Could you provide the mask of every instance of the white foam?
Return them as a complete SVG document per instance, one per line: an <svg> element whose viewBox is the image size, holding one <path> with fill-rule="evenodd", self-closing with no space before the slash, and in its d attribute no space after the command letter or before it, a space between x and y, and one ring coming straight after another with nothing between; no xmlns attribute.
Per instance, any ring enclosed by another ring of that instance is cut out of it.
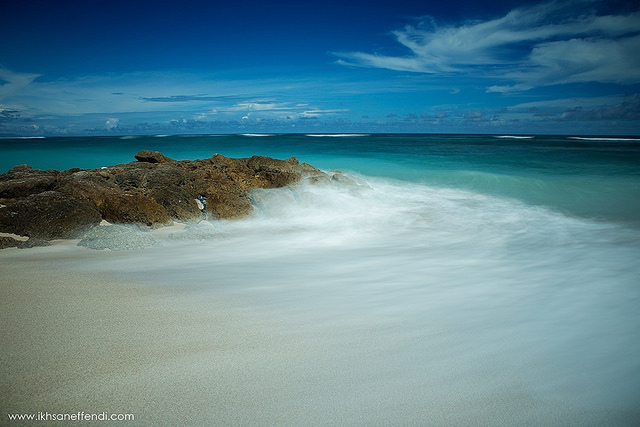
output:
<svg viewBox="0 0 640 427"><path fill-rule="evenodd" d="M510 139L530 139L535 138L532 136L524 136L506 135L496 135L495 138Z"/></svg>
<svg viewBox="0 0 640 427"><path fill-rule="evenodd" d="M609 137L585 137L571 136L573 137L569 137L569 139L581 140L590 141L640 141L640 139L636 138L631 138Z"/></svg>
<svg viewBox="0 0 640 427"><path fill-rule="evenodd" d="M205 223L187 227L164 245L133 253L109 253L109 257L83 262L81 269L107 271L139 283L185 289L202 303L228 301L260 319L255 326L264 340L284 336L299 344L298 351L282 346L274 363L277 374L253 378L269 390L278 389L282 405L295 412L292 403L304 372L314 378L309 400L325 411L345 411L356 406L366 408L373 418L388 416L388 408L401 408L396 415L405 420L430 419L429 408L443 408L459 415L460 424L475 418L479 406L493 415L502 410L516 425L535 418L548 425L554 420L585 422L590 409L632 408L637 402L640 319L637 315L640 232L571 217L506 199L494 198L470 192L370 179L372 190L358 191L340 187L311 185L255 192L256 213L248 220ZM277 387L268 382L277 376ZM338 403L351 398L349 406Z"/></svg>

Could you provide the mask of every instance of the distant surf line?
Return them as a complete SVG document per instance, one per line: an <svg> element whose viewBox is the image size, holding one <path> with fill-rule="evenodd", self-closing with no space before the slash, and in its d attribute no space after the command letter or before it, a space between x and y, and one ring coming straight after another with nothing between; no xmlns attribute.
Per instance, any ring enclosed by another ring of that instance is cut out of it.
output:
<svg viewBox="0 0 640 427"><path fill-rule="evenodd" d="M493 137L503 139L532 139L535 137L531 136L526 136L508 135L496 135Z"/></svg>
<svg viewBox="0 0 640 427"><path fill-rule="evenodd" d="M370 134L305 134L305 136L312 137L353 137L370 136Z"/></svg>
<svg viewBox="0 0 640 427"><path fill-rule="evenodd" d="M640 139L638 138L629 138L607 137L584 137L572 136L567 138L572 139L578 140L595 141L640 141Z"/></svg>

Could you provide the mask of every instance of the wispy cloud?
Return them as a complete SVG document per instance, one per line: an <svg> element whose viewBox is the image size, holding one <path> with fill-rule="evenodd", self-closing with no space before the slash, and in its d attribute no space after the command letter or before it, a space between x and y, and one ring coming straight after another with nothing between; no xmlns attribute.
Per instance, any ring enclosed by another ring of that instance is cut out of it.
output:
<svg viewBox="0 0 640 427"><path fill-rule="evenodd" d="M245 126L278 121L286 124L296 120L315 118L331 118L351 111L346 108L335 108L325 94L330 91L318 90L319 85L325 84L314 78L282 79L276 77L256 79L235 79L231 77L216 79L205 73L153 72L141 73L91 75L72 78L48 79L35 74L16 73L6 69L0 71L0 133L19 134L41 133L54 134L93 132L140 132L177 127L181 130L206 130L233 123Z"/></svg>
<svg viewBox="0 0 640 427"><path fill-rule="evenodd" d="M203 94L199 95L174 95L168 96L146 97L140 97L141 100L147 102L179 103L190 102L198 102L223 101L235 100L239 97L227 96L210 96Z"/></svg>
<svg viewBox="0 0 640 427"><path fill-rule="evenodd" d="M8 69L0 67L0 98L9 96L23 89L34 81L34 80L41 75L32 73L22 73L14 72Z"/></svg>
<svg viewBox="0 0 640 427"><path fill-rule="evenodd" d="M362 67L373 67L443 76L473 75L478 77L497 79L501 84L490 85L488 92L524 91L535 87L578 82L599 82L631 84L640 82L640 12L613 15L599 14L596 10L602 2L582 0L567 2L556 1L513 10L504 16L492 20L465 22L456 26L441 26L431 17L420 18L417 23L392 32L393 37L410 52L403 56L388 56L359 52L336 53L341 64ZM576 10L587 10L583 15L576 15Z"/></svg>

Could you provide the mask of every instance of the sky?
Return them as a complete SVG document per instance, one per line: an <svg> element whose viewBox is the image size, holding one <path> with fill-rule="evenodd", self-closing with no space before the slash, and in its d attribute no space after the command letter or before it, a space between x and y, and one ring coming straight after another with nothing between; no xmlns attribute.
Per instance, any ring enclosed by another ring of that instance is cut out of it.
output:
<svg viewBox="0 0 640 427"><path fill-rule="evenodd" d="M0 136L35 136L215 133L358 133L381 132L614 135L640 135L640 2L626 1L569 0L565 1L470 0L316 1L189 0L175 1L22 0L4 3L0 15Z"/></svg>

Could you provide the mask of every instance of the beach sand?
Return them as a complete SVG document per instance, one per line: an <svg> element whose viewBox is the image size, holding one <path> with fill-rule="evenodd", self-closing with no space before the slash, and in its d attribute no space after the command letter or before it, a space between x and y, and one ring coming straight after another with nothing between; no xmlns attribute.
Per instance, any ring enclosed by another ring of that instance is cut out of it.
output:
<svg viewBox="0 0 640 427"><path fill-rule="evenodd" d="M135 415L136 424L151 425L258 423L266 418L254 418L257 413L268 413L274 410L255 410L270 404L273 394L260 389L284 367L276 360L285 338L264 334L264 319L257 319L237 308L229 301L204 300L180 290L150 287L133 282L127 283L104 274L92 272L68 274L64 258L73 253L75 263L82 263L83 255L89 260L105 254L80 248L69 248L70 242L57 247L26 250L7 250L0 254L2 283L0 300L1 332L1 380L3 424L7 413L47 412L52 413L129 413Z"/></svg>
<svg viewBox="0 0 640 427"><path fill-rule="evenodd" d="M0 252L0 358L1 424L6 424L8 413L87 413L134 414L134 425L464 425L564 424L597 425L603 422L624 425L628 414L603 412L585 413L561 399L544 399L526 390L524 372L506 346L503 354L470 351L466 344L470 339L454 330L410 326L401 315L378 319L327 305L314 310L312 304L279 312L242 295L168 284L149 285L151 281L123 280L123 276L95 267L103 259L134 256L126 253L86 250L70 241L28 250L8 249ZM503 358L509 365L490 358Z"/></svg>
<svg viewBox="0 0 640 427"><path fill-rule="evenodd" d="M292 423L303 420L319 423L340 423L348 419L373 420L363 413L354 418L348 413L361 411L336 389L350 388L354 360L344 366L345 359L334 352L352 332L338 332L335 337L305 336L305 325L287 325L288 319L253 312L231 300L221 300L181 289L123 281L106 273L70 268L102 257L123 255L107 251L93 251L77 247L71 241L28 250L9 249L0 253L2 284L0 292L2 423L8 413L91 413L134 414L137 425L258 425ZM363 396L351 396L359 401Z"/></svg>

